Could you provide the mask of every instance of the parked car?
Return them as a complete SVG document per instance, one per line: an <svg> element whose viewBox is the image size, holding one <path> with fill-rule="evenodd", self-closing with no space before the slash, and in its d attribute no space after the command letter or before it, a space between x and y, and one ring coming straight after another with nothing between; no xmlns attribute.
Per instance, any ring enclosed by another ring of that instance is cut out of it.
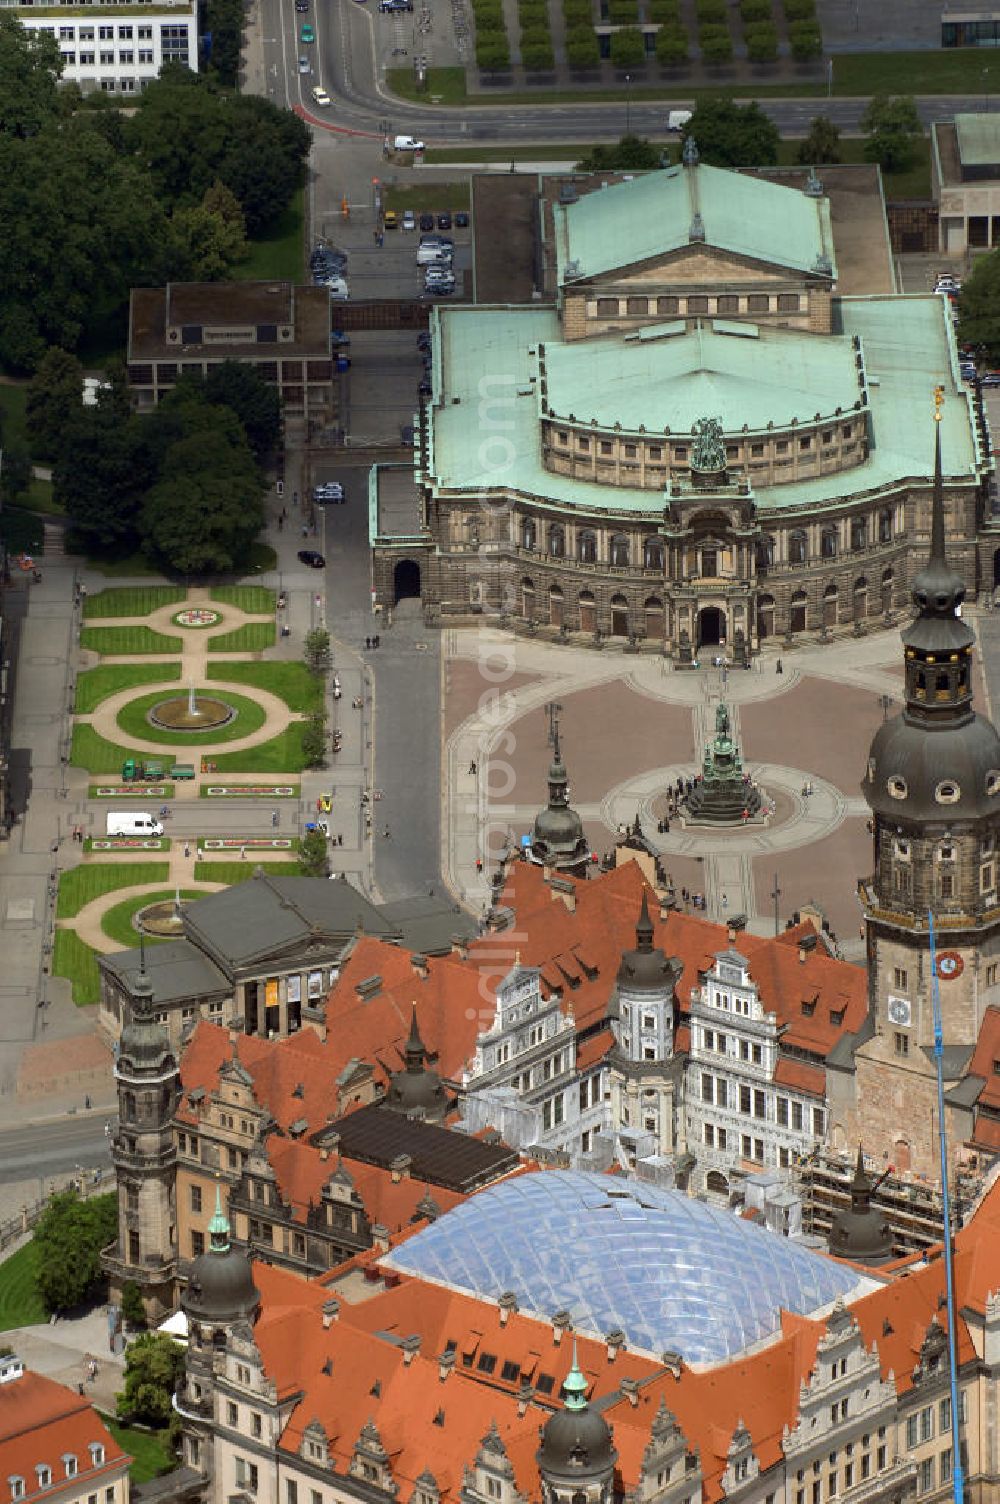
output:
<svg viewBox="0 0 1000 1504"><path fill-rule="evenodd" d="M426 244L421 244L417 251L417 266L426 266L434 264L451 266L452 261L452 248L445 246Z"/></svg>
<svg viewBox="0 0 1000 1504"><path fill-rule="evenodd" d="M418 350L425 353L429 353L432 348L432 343L430 334L424 330L417 337L417 344Z"/></svg>
<svg viewBox="0 0 1000 1504"><path fill-rule="evenodd" d="M383 218L383 224L385 229L395 229L398 225L398 219L396 211L390 209L385 211Z"/></svg>
<svg viewBox="0 0 1000 1504"><path fill-rule="evenodd" d="M312 24L306 23L302 25L300 32L300 40L303 45L311 45L315 43L315 31Z"/></svg>
<svg viewBox="0 0 1000 1504"><path fill-rule="evenodd" d="M419 384L418 393L420 397L431 397L432 393L432 387L430 381L423 381Z"/></svg>
<svg viewBox="0 0 1000 1504"><path fill-rule="evenodd" d="M454 242L451 238L438 234L426 234L421 235L420 246L431 245L452 249L454 248Z"/></svg>
<svg viewBox="0 0 1000 1504"><path fill-rule="evenodd" d="M393 149L397 152L415 152L422 153L425 148L424 143L413 135L401 134L394 137Z"/></svg>
<svg viewBox="0 0 1000 1504"><path fill-rule="evenodd" d="M446 211L438 214L437 219L437 228L442 231L452 229L452 217L450 213Z"/></svg>
<svg viewBox="0 0 1000 1504"><path fill-rule="evenodd" d="M343 484L333 481L318 483L313 489L312 495L314 500L334 500L343 497Z"/></svg>
<svg viewBox="0 0 1000 1504"><path fill-rule="evenodd" d="M314 87L312 90L312 97L315 104L323 108L331 106L331 99L326 89L322 87Z"/></svg>
<svg viewBox="0 0 1000 1504"><path fill-rule="evenodd" d="M980 384L984 387L996 387L1000 386L1000 372L996 371L991 371L983 374L980 378Z"/></svg>
<svg viewBox="0 0 1000 1504"><path fill-rule="evenodd" d="M466 211L458 211L454 217L454 223L456 228L468 228L470 224L470 214Z"/></svg>
<svg viewBox="0 0 1000 1504"><path fill-rule="evenodd" d="M295 0L295 11L298 13L307 13L309 9L309 0Z"/></svg>
<svg viewBox="0 0 1000 1504"><path fill-rule="evenodd" d="M422 232L433 231L434 227L434 215L429 212L423 212L419 218L419 227Z"/></svg>
<svg viewBox="0 0 1000 1504"><path fill-rule="evenodd" d="M413 447L415 440L415 434L414 425L402 425L401 432L401 441L404 446L409 447Z"/></svg>
<svg viewBox="0 0 1000 1504"><path fill-rule="evenodd" d="M416 218L413 210L406 209L403 214L401 228L405 231L414 231L416 228Z"/></svg>
<svg viewBox="0 0 1000 1504"><path fill-rule="evenodd" d="M305 549L299 551L297 556L300 562L310 567L318 569L324 568L326 563L324 556L317 551Z"/></svg>

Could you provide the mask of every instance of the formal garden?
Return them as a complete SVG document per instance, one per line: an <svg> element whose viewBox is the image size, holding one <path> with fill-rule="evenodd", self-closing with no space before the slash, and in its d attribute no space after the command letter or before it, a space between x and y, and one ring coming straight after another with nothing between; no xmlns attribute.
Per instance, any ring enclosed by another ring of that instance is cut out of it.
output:
<svg viewBox="0 0 1000 1504"><path fill-rule="evenodd" d="M113 586L83 598L80 643L84 664L75 681L69 762L89 774L89 796L99 811L92 830L74 830L83 861L59 875L53 972L68 979L77 1005L91 1005L99 999L98 954L137 945L140 933L152 945L180 936L185 903L251 876L259 868L276 875L318 872L325 867L325 847L298 837L297 821L302 772L325 765L327 745L324 684L330 645L325 631L306 635L306 662L262 656L275 648L284 607L273 590L257 585L192 588L152 585ZM107 834L101 810L159 810L167 810L163 834ZM237 801L270 806L276 827L262 835L258 818L240 830L238 814L219 836L219 821L207 819L211 802ZM182 806L205 814L205 833L172 838L169 811ZM294 811L278 829L282 810Z"/></svg>

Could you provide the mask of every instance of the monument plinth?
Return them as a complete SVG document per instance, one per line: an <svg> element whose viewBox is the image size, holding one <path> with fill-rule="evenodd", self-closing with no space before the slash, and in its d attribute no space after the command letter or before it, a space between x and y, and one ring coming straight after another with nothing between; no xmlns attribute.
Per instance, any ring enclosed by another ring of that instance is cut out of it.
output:
<svg viewBox="0 0 1000 1504"><path fill-rule="evenodd" d="M743 768L740 751L732 739L729 713L725 704L720 702L717 708L715 737L705 748L701 777L695 781L691 791L684 799L686 814L691 821L713 824L740 824L759 813L762 800L761 792L750 780Z"/></svg>

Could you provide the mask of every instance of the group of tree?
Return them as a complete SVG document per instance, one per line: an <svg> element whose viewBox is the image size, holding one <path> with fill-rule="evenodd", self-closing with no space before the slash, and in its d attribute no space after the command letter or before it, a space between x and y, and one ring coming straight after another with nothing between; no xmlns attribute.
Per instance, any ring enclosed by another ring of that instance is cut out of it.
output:
<svg viewBox="0 0 1000 1504"><path fill-rule="evenodd" d="M86 547L121 552L141 549L154 565L185 575L230 572L245 564L265 518L262 462L276 445L281 431L278 393L252 368L229 360L213 368L206 378L186 375L152 413L133 413L122 371L114 371L92 406L82 404L82 371L76 358L57 348L47 353L27 389L26 422L35 451L52 461L54 495Z"/></svg>
<svg viewBox="0 0 1000 1504"><path fill-rule="evenodd" d="M961 343L974 346L981 358L992 364L1000 362L1000 250L975 258L971 272L963 281L958 304L959 310L958 337Z"/></svg>
<svg viewBox="0 0 1000 1504"><path fill-rule="evenodd" d="M81 97L75 86L57 87L61 68L58 44L50 33L25 29L12 15L0 15L0 213L4 252L0 259L0 362L14 370L32 370L50 344L74 350L82 337L120 321L131 286L224 277L246 254L246 236L257 234L285 210L303 179L311 132L301 119L260 97L229 94L213 79L172 64L143 92L127 117L103 94Z"/></svg>
<svg viewBox="0 0 1000 1504"><path fill-rule="evenodd" d="M662 166L661 150L647 139L628 134L612 145L601 144L593 146L587 156L577 164L577 171L587 172L649 170Z"/></svg>
<svg viewBox="0 0 1000 1504"><path fill-rule="evenodd" d="M727 97L700 99L684 129L684 136L693 138L697 146L700 159L712 165L727 167L764 166L777 164L780 138L777 126L764 114L757 101L741 106Z"/></svg>
<svg viewBox="0 0 1000 1504"><path fill-rule="evenodd" d="M168 1334L148 1333L136 1338L126 1349L123 1388L116 1396L116 1411L118 1420L125 1425L139 1425L161 1430L172 1425L174 1418L172 1398L184 1373L184 1348Z"/></svg>
<svg viewBox="0 0 1000 1504"><path fill-rule="evenodd" d="M52 1195L35 1231L34 1248L37 1255L36 1288L47 1310L54 1313L75 1309L100 1293L103 1278L100 1266L100 1253L117 1237L117 1198L114 1192L84 1200L74 1188Z"/></svg>

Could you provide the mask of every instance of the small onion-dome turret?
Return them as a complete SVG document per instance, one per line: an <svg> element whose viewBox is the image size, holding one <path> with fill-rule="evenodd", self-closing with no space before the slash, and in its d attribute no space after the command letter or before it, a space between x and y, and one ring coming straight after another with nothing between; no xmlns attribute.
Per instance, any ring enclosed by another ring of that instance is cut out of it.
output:
<svg viewBox="0 0 1000 1504"><path fill-rule="evenodd" d="M128 1019L124 1026L119 1040L116 1064L117 1074L128 1077L138 1074L153 1074L176 1067L166 1030L155 1018L153 985L145 966L144 944L140 942L140 969L132 984Z"/></svg>
<svg viewBox="0 0 1000 1504"><path fill-rule="evenodd" d="M558 869L574 867L587 858L588 846L580 816L569 804L569 791L567 770L562 760L557 729L555 736L553 758L548 775L549 797L547 806L539 812L534 823L531 853L534 860L540 864Z"/></svg>
<svg viewBox="0 0 1000 1504"><path fill-rule="evenodd" d="M874 1265L885 1263L893 1258L893 1241L892 1228L884 1213L872 1205L873 1183L865 1170L862 1148L859 1144L855 1174L851 1184L851 1208L835 1212L832 1221L829 1243L830 1254L858 1263Z"/></svg>
<svg viewBox="0 0 1000 1504"><path fill-rule="evenodd" d="M587 1383L578 1365L576 1345L574 1340L573 1362L563 1386L565 1397L564 1407L553 1414L541 1429L541 1443L536 1456L544 1480L557 1487L563 1483L600 1480L611 1475L617 1458L610 1429L600 1414L589 1406L586 1400Z"/></svg>
<svg viewBox="0 0 1000 1504"><path fill-rule="evenodd" d="M209 1224L210 1247L193 1262L188 1284L181 1301L182 1309L189 1318L212 1325L228 1324L243 1319L253 1319L259 1306L260 1296L254 1284L250 1262L246 1255L231 1246L229 1223L222 1210L220 1193L217 1186L215 1212Z"/></svg>
<svg viewBox="0 0 1000 1504"><path fill-rule="evenodd" d="M619 986L631 992L642 991L653 991L660 993L671 986L673 968L662 950L653 946L654 929L649 913L647 895L644 891L640 915L636 929L636 948L623 952L617 976Z"/></svg>
<svg viewBox="0 0 1000 1504"><path fill-rule="evenodd" d="M405 1069L392 1074L384 1104L387 1108L408 1115L423 1117L431 1121L440 1120L445 1116L448 1103L447 1093L439 1075L427 1066L427 1052L419 1032L416 1003L413 1003L410 1031L405 1048Z"/></svg>

